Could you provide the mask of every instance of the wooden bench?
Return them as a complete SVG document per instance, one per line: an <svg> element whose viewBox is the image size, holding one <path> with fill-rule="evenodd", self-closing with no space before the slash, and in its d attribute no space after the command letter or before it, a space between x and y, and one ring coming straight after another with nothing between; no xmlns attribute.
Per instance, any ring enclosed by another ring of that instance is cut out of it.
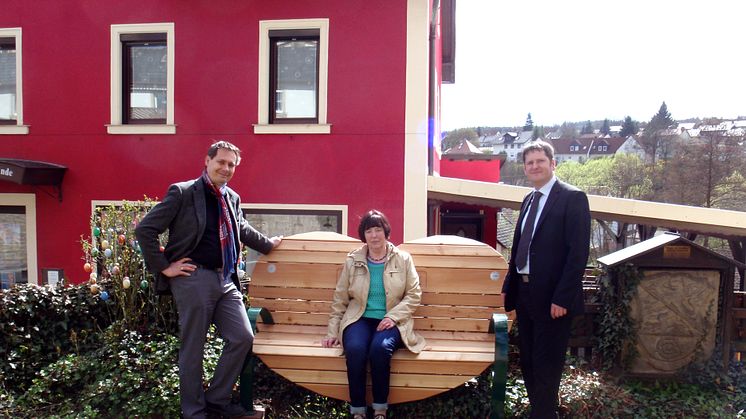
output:
<svg viewBox="0 0 746 419"><path fill-rule="evenodd" d="M404 349L397 350L392 359L390 404L427 398L458 386L493 366L492 417L503 417L507 361L507 333L512 322L505 314L500 293L507 266L501 255L492 248L479 242L454 236L434 236L402 244L400 248L411 254L418 272L423 293L421 304L415 314L415 328L426 340L425 350L416 355ZM252 353L276 373L301 386L325 396L349 401L345 360L341 348L323 348L320 341L326 334L333 292L347 254L362 245L359 240L335 233L315 232L287 237L270 255L260 258L252 274L248 293L250 298L249 316L256 334ZM248 361L241 378L242 402L247 409L252 407L251 380L252 366Z"/></svg>

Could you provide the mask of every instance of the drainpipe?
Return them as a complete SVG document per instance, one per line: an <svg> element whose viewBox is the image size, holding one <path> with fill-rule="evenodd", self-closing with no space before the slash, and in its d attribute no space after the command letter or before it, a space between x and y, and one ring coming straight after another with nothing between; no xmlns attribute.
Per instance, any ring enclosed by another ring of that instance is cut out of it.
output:
<svg viewBox="0 0 746 419"><path fill-rule="evenodd" d="M428 114L428 175L433 175L434 159L435 152L434 147L434 139L435 135L440 135L440 133L435 133L435 120L436 116L435 99L437 84L436 75L435 48L435 44L437 37L437 24L440 5L440 0L433 0L432 7L432 11L430 23L429 46L429 65Z"/></svg>

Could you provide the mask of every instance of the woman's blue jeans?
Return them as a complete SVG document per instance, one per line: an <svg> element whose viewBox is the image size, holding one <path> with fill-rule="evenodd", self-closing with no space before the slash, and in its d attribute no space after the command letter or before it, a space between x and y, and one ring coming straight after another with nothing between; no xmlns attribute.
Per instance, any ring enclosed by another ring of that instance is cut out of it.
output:
<svg viewBox="0 0 746 419"><path fill-rule="evenodd" d="M366 372L368 361L370 364L373 400L373 410L386 410L390 384L390 361L395 350L402 346L402 341L399 330L395 327L381 331L375 330L381 320L363 317L345 328L343 335L343 342L346 359L348 379L352 413L365 413L366 405Z"/></svg>

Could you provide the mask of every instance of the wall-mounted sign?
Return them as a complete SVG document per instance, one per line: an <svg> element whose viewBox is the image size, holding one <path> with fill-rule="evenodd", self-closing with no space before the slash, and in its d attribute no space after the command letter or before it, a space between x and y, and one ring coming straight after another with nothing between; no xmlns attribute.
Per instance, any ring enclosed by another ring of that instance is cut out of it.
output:
<svg viewBox="0 0 746 419"><path fill-rule="evenodd" d="M692 248L687 245L667 245L663 247L663 258L676 259L686 259L691 257Z"/></svg>

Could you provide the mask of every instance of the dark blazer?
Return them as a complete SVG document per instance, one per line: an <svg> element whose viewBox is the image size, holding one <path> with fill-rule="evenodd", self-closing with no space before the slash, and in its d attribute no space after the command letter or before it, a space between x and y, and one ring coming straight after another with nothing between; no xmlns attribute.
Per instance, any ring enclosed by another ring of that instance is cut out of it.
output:
<svg viewBox="0 0 746 419"><path fill-rule="evenodd" d="M573 186L557 180L552 188L538 220L529 251L530 266L529 287L537 314L549 316L551 303L556 304L567 309L569 315L583 314L584 309L582 281L589 254L590 230L590 214L588 200L586 194ZM516 308L521 277L515 266L516 253L521 233L521 224L527 212L531 193L522 202L520 215L515 231L508 272L503 288L505 295L505 310L510 311Z"/></svg>
<svg viewBox="0 0 746 419"><path fill-rule="evenodd" d="M154 206L140 222L135 231L146 265L156 278L156 289L159 294L170 294L169 278L160 273L172 262L188 256L197 246L205 230L206 220L205 186L202 180L198 179L174 184L170 186L166 195L160 203ZM240 254L240 245L239 241L260 252L266 254L272 250L273 244L267 237L250 226L243 216L240 206L240 196L227 187L228 206L233 223L233 232L239 232L239 240L236 240L236 254ZM168 241L164 252L160 251L159 235L168 229ZM240 291L240 285L237 276L234 272L233 281ZM233 272L239 271L237 265Z"/></svg>

